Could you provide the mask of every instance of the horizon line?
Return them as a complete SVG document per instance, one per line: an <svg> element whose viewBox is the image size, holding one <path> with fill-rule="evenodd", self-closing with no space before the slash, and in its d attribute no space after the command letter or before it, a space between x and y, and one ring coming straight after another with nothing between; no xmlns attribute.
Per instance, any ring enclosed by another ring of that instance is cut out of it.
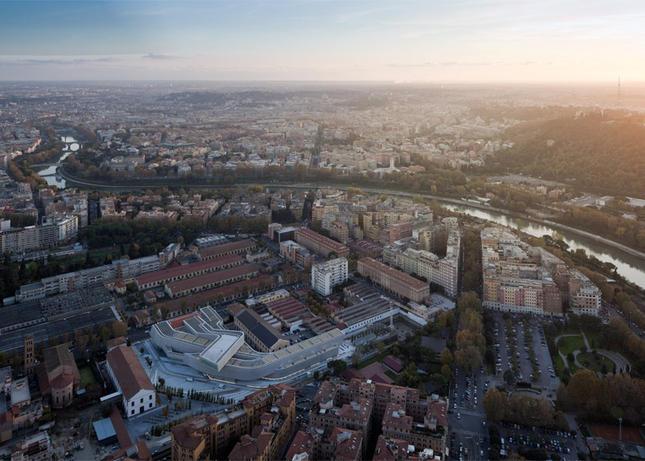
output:
<svg viewBox="0 0 645 461"><path fill-rule="evenodd" d="M274 79L153 79L122 78L116 79L27 79L21 80L0 78L0 83L129 83L219 83L293 83L316 84L376 84L399 85L412 85L416 84L427 85L497 85L501 84L510 85L609 85L622 87L626 84L645 85L645 80L525 80L409 80L357 80L329 79L325 80L307 79L282 80Z"/></svg>

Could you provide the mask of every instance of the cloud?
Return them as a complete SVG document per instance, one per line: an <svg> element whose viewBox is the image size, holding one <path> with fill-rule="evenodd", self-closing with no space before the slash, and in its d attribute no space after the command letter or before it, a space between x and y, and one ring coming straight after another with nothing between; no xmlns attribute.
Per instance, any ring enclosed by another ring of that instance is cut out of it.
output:
<svg viewBox="0 0 645 461"><path fill-rule="evenodd" d="M184 59L183 57L174 55L166 54L148 53L142 56L143 59L158 60L173 60Z"/></svg>
<svg viewBox="0 0 645 461"><path fill-rule="evenodd" d="M4 56L0 56L0 64L19 65L76 65L100 63L108 63L118 61L115 57L110 56L100 57L26 57Z"/></svg>
<svg viewBox="0 0 645 461"><path fill-rule="evenodd" d="M441 62L433 62L411 63L391 63L387 64L387 67L396 68L408 68L431 67L466 67L489 66L526 66L540 64L534 61L511 62L495 61L445 61Z"/></svg>

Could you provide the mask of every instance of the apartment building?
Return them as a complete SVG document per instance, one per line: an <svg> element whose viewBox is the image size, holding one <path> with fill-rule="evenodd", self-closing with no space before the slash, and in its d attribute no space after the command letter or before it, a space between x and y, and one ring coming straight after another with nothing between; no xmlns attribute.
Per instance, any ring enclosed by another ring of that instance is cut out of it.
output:
<svg viewBox="0 0 645 461"><path fill-rule="evenodd" d="M244 398L238 406L213 414L195 416L174 427L171 432L172 442L171 455L172 461L194 461L200 459L226 459L239 441L241 444L234 456L249 456L245 459L276 459L293 433L295 425L295 405L296 401L295 390L287 385L276 385L256 392ZM269 431L273 434L268 444L266 435L258 445L261 449L249 447L248 439L241 440L244 435L261 434Z"/></svg>
<svg viewBox="0 0 645 461"><path fill-rule="evenodd" d="M421 302L429 296L429 284L369 257L359 259L357 265L357 269L360 274L380 286L384 289L406 299L416 302Z"/></svg>
<svg viewBox="0 0 645 461"><path fill-rule="evenodd" d="M323 296L328 296L332 293L333 288L344 283L348 280L348 262L345 257L337 258L321 263L312 265L311 274L311 286L314 291Z"/></svg>
<svg viewBox="0 0 645 461"><path fill-rule="evenodd" d="M448 432L447 401L435 395L421 399L418 389L374 382L370 380L353 379L348 383L336 383L328 381L322 383L315 397L310 416L310 426L318 433L325 433L334 428L347 429L360 432L365 441L373 429L381 428L382 436L388 440L404 440L409 445L414 445L416 452L432 453L442 459L446 453L446 444ZM301 435L297 446L293 445L289 452L294 453L315 449L317 441L314 436L313 442Z"/></svg>
<svg viewBox="0 0 645 461"><path fill-rule="evenodd" d="M601 306L602 298L602 294L599 288L586 276L577 270L573 269L568 273L570 274L568 288L568 293L569 309L574 313L578 315L587 315L598 316Z"/></svg>
<svg viewBox="0 0 645 461"><path fill-rule="evenodd" d="M566 267L563 261L541 248L533 247L523 242L511 232L500 228L486 228L481 231L483 282L483 305L488 308L508 311L552 315L562 315L566 304L572 312L577 314L598 315L601 304L601 292L589 279L576 269Z"/></svg>
<svg viewBox="0 0 645 461"><path fill-rule="evenodd" d="M141 258L133 259L126 258L114 261L111 264L58 275L44 278L37 282L23 285L16 291L15 300L21 302L45 298L49 296L71 292L76 290L113 282L118 279L128 282L141 274L158 271L161 265L159 256L153 255Z"/></svg>
<svg viewBox="0 0 645 461"><path fill-rule="evenodd" d="M305 269L310 268L313 261L313 256L308 249L292 240L288 240L280 242L280 256Z"/></svg>
<svg viewBox="0 0 645 461"><path fill-rule="evenodd" d="M334 240L324 236L308 228L300 228L295 231L295 241L317 254L324 257L328 257L332 253L338 256L343 256L345 257L349 255L349 248L346 246Z"/></svg>
<svg viewBox="0 0 645 461"><path fill-rule="evenodd" d="M73 239L78 235L79 220L77 215L71 215L46 221L41 225L22 227L24 228L10 228L0 232L0 249L3 253L18 254L30 251L51 248Z"/></svg>

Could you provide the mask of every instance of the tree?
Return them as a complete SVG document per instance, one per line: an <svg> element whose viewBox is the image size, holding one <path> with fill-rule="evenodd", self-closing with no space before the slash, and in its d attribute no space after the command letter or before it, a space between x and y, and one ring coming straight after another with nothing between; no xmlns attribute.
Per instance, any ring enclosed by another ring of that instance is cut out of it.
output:
<svg viewBox="0 0 645 461"><path fill-rule="evenodd" d="M444 364L441 368L441 374L446 381L449 381L452 375L452 368L449 366Z"/></svg>
<svg viewBox="0 0 645 461"><path fill-rule="evenodd" d="M441 359L440 359L442 364L449 367L453 364L454 359L453 355L449 349L444 349L441 353Z"/></svg>
<svg viewBox="0 0 645 461"><path fill-rule="evenodd" d="M467 291L460 295L457 301L457 306L460 311L464 311L469 309L473 309L479 311L481 310L481 301L478 295L473 291Z"/></svg>
<svg viewBox="0 0 645 461"><path fill-rule="evenodd" d="M127 336L127 324L121 321L114 321L112 324L112 333L113 337Z"/></svg>
<svg viewBox="0 0 645 461"><path fill-rule="evenodd" d="M485 394L483 402L484 407L488 419L492 421L500 421L504 419L505 414L506 398L503 393L494 388L490 388Z"/></svg>
<svg viewBox="0 0 645 461"><path fill-rule="evenodd" d="M332 360L328 362L328 367L332 372L335 376L339 376L347 367L347 365L345 361L341 360Z"/></svg>

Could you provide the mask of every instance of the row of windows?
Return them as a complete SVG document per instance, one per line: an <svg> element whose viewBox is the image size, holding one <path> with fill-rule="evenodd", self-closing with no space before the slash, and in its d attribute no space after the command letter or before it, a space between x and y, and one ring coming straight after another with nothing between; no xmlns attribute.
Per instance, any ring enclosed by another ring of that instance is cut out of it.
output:
<svg viewBox="0 0 645 461"><path fill-rule="evenodd" d="M131 403L132 408L133 407L135 406L135 402L133 400ZM140 403L143 403L144 401L144 399L142 398L140 398ZM152 395L149 395L149 400L152 400Z"/></svg>

